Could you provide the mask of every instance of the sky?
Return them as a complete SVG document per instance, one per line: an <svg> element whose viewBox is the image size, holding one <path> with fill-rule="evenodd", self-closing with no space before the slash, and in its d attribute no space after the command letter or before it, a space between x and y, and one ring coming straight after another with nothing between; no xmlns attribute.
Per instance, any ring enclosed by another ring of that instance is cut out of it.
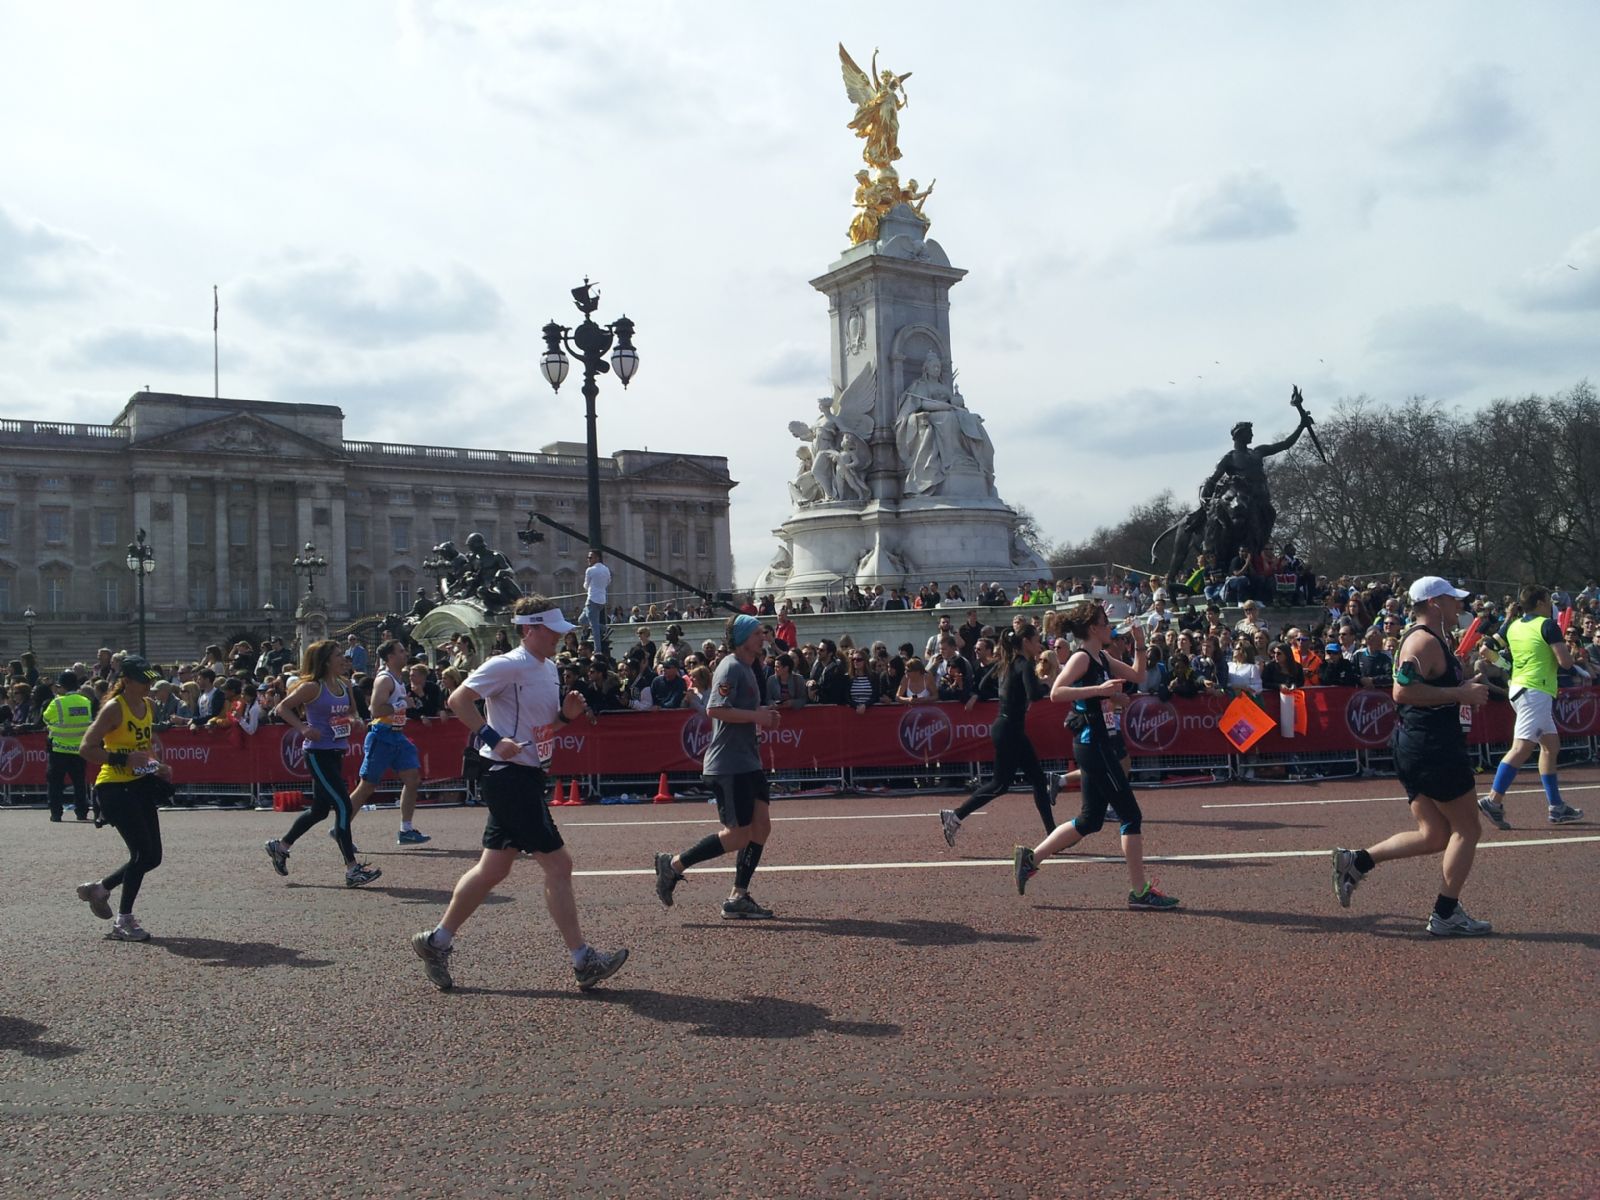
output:
<svg viewBox="0 0 1600 1200"><path fill-rule="evenodd" d="M775 551L796 444L786 428L829 392L827 301L808 285L844 252L861 143L852 136L836 44L912 76L901 122L902 178L937 179L930 234L969 275L951 291L952 362L994 442L1000 496L1029 507L1050 539L1073 542L1165 488L1191 496L1244 418L1266 439L1292 429L1289 388L1298 383L1313 415L1360 393L1388 403L1418 394L1463 407L1600 378L1599 6L1591 3L1050 3L897 5L426 0L248 4L0 3L0 416L108 422L136 390L212 393L212 284L219 286L222 395L341 406L350 438L526 448L583 438L583 401L572 381L556 396L537 371L544 322L578 320L567 292L587 275L601 284L600 319L631 316L642 366L628 391L602 380L599 446L723 454L730 460L737 582L749 584Z"/></svg>

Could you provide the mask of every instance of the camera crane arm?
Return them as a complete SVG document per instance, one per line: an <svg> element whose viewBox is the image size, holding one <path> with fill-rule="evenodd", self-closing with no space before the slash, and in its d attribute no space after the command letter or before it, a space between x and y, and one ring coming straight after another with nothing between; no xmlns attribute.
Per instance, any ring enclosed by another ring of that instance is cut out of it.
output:
<svg viewBox="0 0 1600 1200"><path fill-rule="evenodd" d="M702 599L708 603L734 614L741 612L738 607L716 597L700 588L604 544L594 548L607 555L617 558ZM570 527L536 512L530 512L528 526L517 534L519 540L528 543L542 540L542 535L532 528L535 522L545 525L587 545L589 540L586 535Z"/></svg>

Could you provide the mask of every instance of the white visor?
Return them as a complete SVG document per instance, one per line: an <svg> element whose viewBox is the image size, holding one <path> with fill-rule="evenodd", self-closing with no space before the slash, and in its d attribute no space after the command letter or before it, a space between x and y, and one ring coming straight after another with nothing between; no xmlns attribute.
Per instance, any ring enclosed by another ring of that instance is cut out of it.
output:
<svg viewBox="0 0 1600 1200"><path fill-rule="evenodd" d="M547 627L561 635L577 627L566 620L560 609L554 608L538 613L518 614L512 618L514 624L521 626L539 625Z"/></svg>

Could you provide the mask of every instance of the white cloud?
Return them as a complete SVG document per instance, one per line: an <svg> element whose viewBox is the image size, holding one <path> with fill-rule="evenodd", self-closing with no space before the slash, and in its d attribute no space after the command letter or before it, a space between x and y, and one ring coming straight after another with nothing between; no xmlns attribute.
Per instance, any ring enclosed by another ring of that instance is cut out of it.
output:
<svg viewBox="0 0 1600 1200"><path fill-rule="evenodd" d="M85 238L32 221L0 208L0 298L25 301L58 300L80 297L90 290L98 276L99 251Z"/></svg>
<svg viewBox="0 0 1600 1200"><path fill-rule="evenodd" d="M381 281L372 280L362 265L348 258L332 261L296 262L244 280L234 289L242 308L262 323L282 331L302 333L359 346L375 346L409 342L438 335L482 333L492 328L500 319L504 304L495 289L477 273L459 264L439 274L413 268Z"/></svg>
<svg viewBox="0 0 1600 1200"><path fill-rule="evenodd" d="M112 369L145 367L171 370L200 369L211 365L213 347L211 339L179 330L135 327L109 327L73 339L55 354L55 361L65 367L103 368ZM250 358L245 350L235 347L229 350L230 364L242 365Z"/></svg>
<svg viewBox="0 0 1600 1200"><path fill-rule="evenodd" d="M1538 126L1513 93L1511 74L1501 66L1480 64L1452 74L1443 81L1424 112L1388 142L1389 151L1401 163L1401 186L1420 191L1467 192L1482 189L1498 178L1506 162L1515 161L1539 142Z"/></svg>
<svg viewBox="0 0 1600 1200"><path fill-rule="evenodd" d="M751 377L751 382L766 387L796 388L809 386L819 389L818 395L827 394L831 386L827 354L825 348L816 348L806 345L789 345L777 348Z"/></svg>
<svg viewBox="0 0 1600 1200"><path fill-rule="evenodd" d="M1564 312L1600 311L1600 226L1577 237L1556 262L1526 272L1512 292L1525 309Z"/></svg>
<svg viewBox="0 0 1600 1200"><path fill-rule="evenodd" d="M1164 232L1174 240L1186 242L1235 241L1273 237L1293 232L1297 226L1297 217L1279 182L1258 167L1230 173L1210 183L1189 183L1178 188L1171 198L1164 224Z"/></svg>

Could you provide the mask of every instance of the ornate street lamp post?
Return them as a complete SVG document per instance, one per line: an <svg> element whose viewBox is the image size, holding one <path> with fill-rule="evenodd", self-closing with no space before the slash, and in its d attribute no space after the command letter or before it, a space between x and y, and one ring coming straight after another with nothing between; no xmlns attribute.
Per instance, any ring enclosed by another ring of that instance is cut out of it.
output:
<svg viewBox="0 0 1600 1200"><path fill-rule="evenodd" d="M314 545L308 541L305 545L301 554L292 560L292 569L306 578L307 593L314 594L315 577L327 571L327 560L318 554Z"/></svg>
<svg viewBox="0 0 1600 1200"><path fill-rule="evenodd" d="M146 616L145 583L146 577L155 570L155 553L146 541L146 530L138 529L136 541L128 545L126 563L136 580L138 620L138 648L140 657L146 656Z"/></svg>
<svg viewBox="0 0 1600 1200"><path fill-rule="evenodd" d="M586 400L587 446L588 540L591 548L599 551L602 547L600 513L596 411L595 404L598 394L596 376L614 370L625 389L637 370L639 358L632 342L635 324L624 315L609 325L601 327L590 316L599 306L599 289L586 278L582 286L571 290L575 305L584 315L584 321L574 330L551 321L542 330L547 348L540 361L541 370L553 389L558 391L569 370L569 360L563 345L572 351L584 367L583 394ZM605 360L610 349L610 362Z"/></svg>
<svg viewBox="0 0 1600 1200"><path fill-rule="evenodd" d="M262 607L267 627L266 639L270 642L273 636L273 622L276 609L271 600L263 603Z"/></svg>
<svg viewBox="0 0 1600 1200"><path fill-rule="evenodd" d="M22 614L26 629L28 650L30 654L34 652L33 631L37 613L29 606Z"/></svg>

